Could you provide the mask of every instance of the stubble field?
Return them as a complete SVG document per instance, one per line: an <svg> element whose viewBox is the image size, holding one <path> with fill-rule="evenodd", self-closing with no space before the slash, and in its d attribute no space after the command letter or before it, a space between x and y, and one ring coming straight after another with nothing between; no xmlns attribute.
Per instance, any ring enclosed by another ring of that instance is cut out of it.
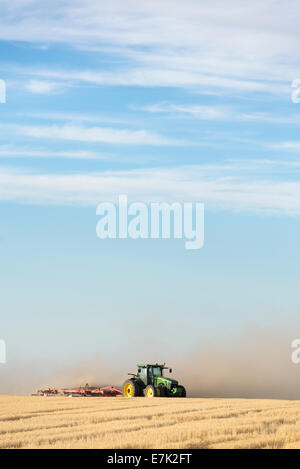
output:
<svg viewBox="0 0 300 469"><path fill-rule="evenodd" d="M152 399L138 398L131 399L117 398L87 398L8 396L1 395L0 400L0 448L152 448L156 449L197 448L300 448L300 401L231 399L172 399L156 398Z"/></svg>

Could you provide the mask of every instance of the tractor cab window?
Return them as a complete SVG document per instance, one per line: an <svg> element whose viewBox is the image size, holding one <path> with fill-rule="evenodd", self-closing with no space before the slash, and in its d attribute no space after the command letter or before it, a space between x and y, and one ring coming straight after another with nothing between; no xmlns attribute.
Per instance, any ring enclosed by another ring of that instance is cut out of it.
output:
<svg viewBox="0 0 300 469"><path fill-rule="evenodd" d="M144 384L147 385L147 369L144 367L139 369L139 374L138 372L139 377Z"/></svg>
<svg viewBox="0 0 300 469"><path fill-rule="evenodd" d="M161 377L162 375L162 369L159 367L149 367L149 376L152 377Z"/></svg>

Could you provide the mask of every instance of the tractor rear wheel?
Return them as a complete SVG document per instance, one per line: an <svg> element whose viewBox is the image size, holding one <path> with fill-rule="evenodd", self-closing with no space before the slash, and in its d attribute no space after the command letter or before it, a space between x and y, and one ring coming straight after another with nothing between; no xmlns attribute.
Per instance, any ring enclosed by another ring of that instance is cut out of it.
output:
<svg viewBox="0 0 300 469"><path fill-rule="evenodd" d="M158 395L157 389L152 385L147 385L145 389L144 390L144 396L148 398L150 398L157 397Z"/></svg>
<svg viewBox="0 0 300 469"><path fill-rule="evenodd" d="M135 397L140 395L140 388L138 384L133 380L132 379L125 381L125 383L123 385L123 389L122 391L123 397L132 398L130 397Z"/></svg>
<svg viewBox="0 0 300 469"><path fill-rule="evenodd" d="M182 385L181 388L181 396L179 397L185 398L186 396L186 390Z"/></svg>

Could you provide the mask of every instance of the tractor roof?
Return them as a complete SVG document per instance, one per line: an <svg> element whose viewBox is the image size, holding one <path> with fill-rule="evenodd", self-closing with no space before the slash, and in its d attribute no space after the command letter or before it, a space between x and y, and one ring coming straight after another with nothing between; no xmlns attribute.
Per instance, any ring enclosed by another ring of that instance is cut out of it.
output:
<svg viewBox="0 0 300 469"><path fill-rule="evenodd" d="M161 367L165 367L165 364L151 363L153 364L138 364L137 367L141 368L150 367L148 366Z"/></svg>

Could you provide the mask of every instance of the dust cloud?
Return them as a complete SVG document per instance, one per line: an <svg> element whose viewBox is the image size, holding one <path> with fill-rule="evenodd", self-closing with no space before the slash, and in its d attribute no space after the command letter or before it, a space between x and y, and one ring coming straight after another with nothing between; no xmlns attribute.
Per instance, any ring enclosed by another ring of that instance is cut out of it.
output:
<svg viewBox="0 0 300 469"><path fill-rule="evenodd" d="M268 331L250 328L242 333L232 337L226 341L221 339L214 344L204 347L196 347L191 353L176 364L176 374L186 386L190 397L223 397L300 399L300 365L295 365L291 359L292 352L291 343L294 338L288 331L272 329Z"/></svg>
<svg viewBox="0 0 300 469"><path fill-rule="evenodd" d="M173 374L166 373L166 376L179 380L186 388L189 397L264 398L300 399L300 365L293 364L291 360L292 349L291 342L297 337L291 335L291 331L283 328L264 330L257 328L249 328L235 335L219 337L203 345L195 346L181 356L177 351L172 356L172 351L157 347L154 360L152 348L146 345L142 350L139 346L140 353L138 357L134 342L131 349L129 344L125 352L119 353L109 359L104 360L98 355L74 364L53 364L47 366L43 363L36 362L11 365L1 365L0 370L0 394L29 394L40 388L47 387L74 387L88 383L92 386L100 386L111 385L120 386L127 377L127 372L134 372L138 361L166 360L173 369ZM145 350L151 350L151 356L146 356Z"/></svg>

